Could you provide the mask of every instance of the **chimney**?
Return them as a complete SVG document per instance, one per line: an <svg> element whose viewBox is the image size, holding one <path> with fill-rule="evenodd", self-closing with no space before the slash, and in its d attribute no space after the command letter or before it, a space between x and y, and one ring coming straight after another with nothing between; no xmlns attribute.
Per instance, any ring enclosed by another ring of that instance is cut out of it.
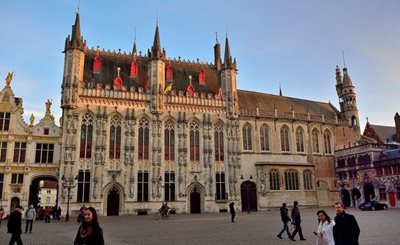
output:
<svg viewBox="0 0 400 245"><path fill-rule="evenodd" d="M394 117L396 132L396 142L400 143L400 116L398 112L397 112Z"/></svg>

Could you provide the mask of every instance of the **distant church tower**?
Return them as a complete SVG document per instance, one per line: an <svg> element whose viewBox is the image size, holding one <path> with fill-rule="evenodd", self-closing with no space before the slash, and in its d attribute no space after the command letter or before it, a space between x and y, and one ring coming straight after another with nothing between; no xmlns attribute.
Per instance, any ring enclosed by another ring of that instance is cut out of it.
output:
<svg viewBox="0 0 400 245"><path fill-rule="evenodd" d="M352 81L347 71L346 67L343 68L343 78L342 78L340 70L338 66L336 66L336 88L339 99L340 106L340 110L343 118L347 119L352 127L356 127L360 128L358 111L357 107L356 98L355 88L352 83Z"/></svg>

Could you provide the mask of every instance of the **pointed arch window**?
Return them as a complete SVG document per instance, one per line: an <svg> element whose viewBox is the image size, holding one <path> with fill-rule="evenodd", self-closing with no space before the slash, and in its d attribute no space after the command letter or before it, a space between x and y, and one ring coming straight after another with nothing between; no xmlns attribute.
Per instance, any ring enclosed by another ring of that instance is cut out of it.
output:
<svg viewBox="0 0 400 245"><path fill-rule="evenodd" d="M200 160L200 141L199 130L199 126L197 122L191 122L189 126L190 134L190 161L197 162L201 161Z"/></svg>
<svg viewBox="0 0 400 245"><path fill-rule="evenodd" d="M329 130L325 130L324 135L324 143L325 153L328 154L332 154L331 139L331 134Z"/></svg>
<svg viewBox="0 0 400 245"><path fill-rule="evenodd" d="M269 127L265 124L261 127L260 132L260 147L261 151L270 151L269 138Z"/></svg>
<svg viewBox="0 0 400 245"><path fill-rule="evenodd" d="M285 152L289 152L290 150L289 133L289 127L285 125L281 128L280 132L281 144L281 151Z"/></svg>
<svg viewBox="0 0 400 245"><path fill-rule="evenodd" d="M242 131L243 137L243 150L251 151L252 149L252 128L250 124L246 123L243 127Z"/></svg>
<svg viewBox="0 0 400 245"><path fill-rule="evenodd" d="M272 169L270 172L270 190L280 190L280 184L279 175L279 171L276 169Z"/></svg>
<svg viewBox="0 0 400 245"><path fill-rule="evenodd" d="M312 149L314 153L320 153L319 144L319 132L315 127L312 131Z"/></svg>
<svg viewBox="0 0 400 245"><path fill-rule="evenodd" d="M175 159L175 129L174 131L175 126L172 120L168 120L165 125L164 138L164 157L166 161L174 161Z"/></svg>
<svg viewBox="0 0 400 245"><path fill-rule="evenodd" d="M285 182L286 190L299 190L299 186L298 173L296 170L292 169L289 169L285 171Z"/></svg>
<svg viewBox="0 0 400 245"><path fill-rule="evenodd" d="M99 54L96 54L95 58L94 56L93 69L93 73L100 73L101 69L101 59Z"/></svg>
<svg viewBox="0 0 400 245"><path fill-rule="evenodd" d="M304 141L304 131L302 127L298 127L296 130L296 146L297 152L305 152Z"/></svg>
<svg viewBox="0 0 400 245"><path fill-rule="evenodd" d="M198 75L199 84L201 85L205 85L205 79L206 79L204 70L205 69L201 68Z"/></svg>
<svg viewBox="0 0 400 245"><path fill-rule="evenodd" d="M121 147L121 119L120 117L116 115L112 117L110 125L110 132L109 151L109 158L112 159L120 159Z"/></svg>
<svg viewBox="0 0 400 245"><path fill-rule="evenodd" d="M166 81L172 81L173 79L173 71L171 63L169 63L166 70Z"/></svg>
<svg viewBox="0 0 400 245"><path fill-rule="evenodd" d="M130 71L130 76L132 77L136 77L138 73L138 64L136 60L133 60L131 64Z"/></svg>
<svg viewBox="0 0 400 245"><path fill-rule="evenodd" d="M224 143L223 126L220 124L216 124L214 130L214 138L215 156L215 161L224 161Z"/></svg>
<svg viewBox="0 0 400 245"><path fill-rule="evenodd" d="M139 121L139 127L138 145L138 160L148 160L149 158L149 122L147 119L143 118Z"/></svg>
<svg viewBox="0 0 400 245"><path fill-rule="evenodd" d="M90 113L86 113L82 118L81 125L80 146L80 158L86 159L91 158L92 154L93 126L93 117Z"/></svg>
<svg viewBox="0 0 400 245"><path fill-rule="evenodd" d="M313 189L312 180L312 172L309 170L304 170L303 174L304 184L304 189L307 190L311 190Z"/></svg>

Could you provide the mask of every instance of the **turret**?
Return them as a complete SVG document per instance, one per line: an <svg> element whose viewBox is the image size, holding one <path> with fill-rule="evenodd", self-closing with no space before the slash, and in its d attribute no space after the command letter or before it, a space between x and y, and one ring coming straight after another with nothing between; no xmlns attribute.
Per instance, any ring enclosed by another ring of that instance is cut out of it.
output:
<svg viewBox="0 0 400 245"><path fill-rule="evenodd" d="M343 79L342 79L339 68L337 66L336 71L336 87L340 105L340 109L342 116L350 122L351 126L355 126L360 127L356 99L355 87L353 86L352 81L349 75L346 67L343 68Z"/></svg>
<svg viewBox="0 0 400 245"><path fill-rule="evenodd" d="M218 37L216 37L216 43L214 47L214 65L218 73L219 72L221 71L222 62L221 59L221 52L220 45L218 41Z"/></svg>
<svg viewBox="0 0 400 245"><path fill-rule="evenodd" d="M72 28L72 34L66 38L65 47L64 54L65 52L65 61L63 78L62 85L62 95L61 108L75 108L78 98L79 82L83 80L84 66L86 43L81 35L79 9L76 15L75 22Z"/></svg>
<svg viewBox="0 0 400 245"><path fill-rule="evenodd" d="M397 112L394 117L395 122L396 134L396 142L400 143L400 116L398 112Z"/></svg>
<svg viewBox="0 0 400 245"><path fill-rule="evenodd" d="M151 49L150 55L150 59L148 69L148 75L150 83L151 96L151 100L150 111L155 114L162 114L164 100L163 100L165 84L165 64L164 59L165 55L165 51L161 50L159 28L157 22L154 40L153 45Z"/></svg>

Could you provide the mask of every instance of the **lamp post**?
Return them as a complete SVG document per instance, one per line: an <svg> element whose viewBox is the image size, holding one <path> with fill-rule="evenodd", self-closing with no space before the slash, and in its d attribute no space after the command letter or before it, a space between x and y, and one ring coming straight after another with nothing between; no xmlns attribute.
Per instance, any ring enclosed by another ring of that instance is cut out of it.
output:
<svg viewBox="0 0 400 245"><path fill-rule="evenodd" d="M65 220L67 223L69 220L69 210L70 196L70 192L71 188L75 188L76 184L76 182L74 181L78 180L78 174L75 178L69 177L71 178L66 179L64 175L63 175L61 179L62 181L62 185L64 189L67 189L67 208Z"/></svg>

